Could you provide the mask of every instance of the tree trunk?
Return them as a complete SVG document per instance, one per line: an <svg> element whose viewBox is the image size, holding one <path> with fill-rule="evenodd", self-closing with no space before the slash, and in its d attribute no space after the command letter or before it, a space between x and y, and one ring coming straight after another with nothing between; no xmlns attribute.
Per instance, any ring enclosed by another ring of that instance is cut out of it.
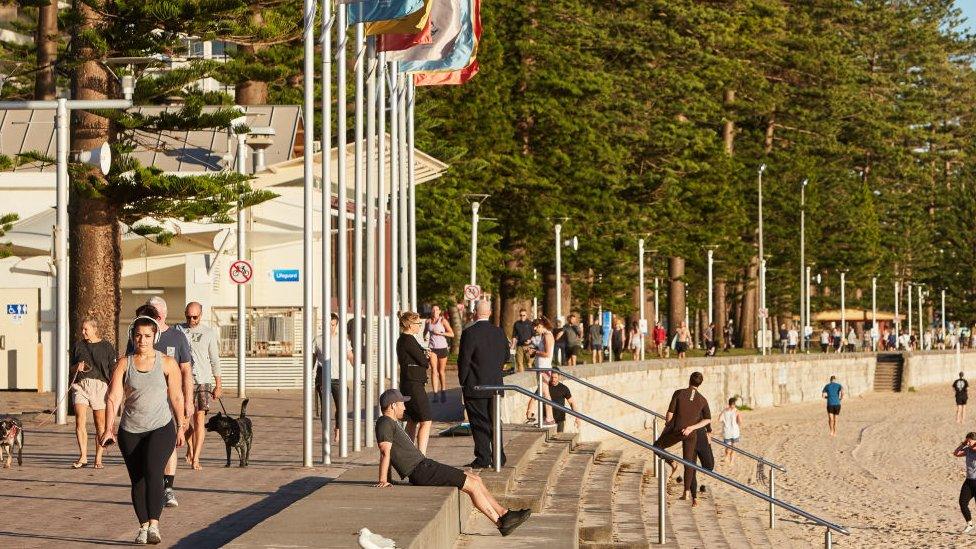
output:
<svg viewBox="0 0 976 549"><path fill-rule="evenodd" d="M740 316L738 328L738 332L741 348L748 349L756 349L755 333L756 335L757 291L758 258L754 256L750 260L749 266L745 270L744 284L740 306Z"/></svg>
<svg viewBox="0 0 976 549"><path fill-rule="evenodd" d="M500 313L498 318L501 326L508 336L511 337L511 327L518 317L518 310L524 308L532 316L530 299L526 305L526 300L518 297L519 289L519 279L511 273L516 273L522 268L525 251L523 247L516 246L505 261L505 272L502 273L499 286Z"/></svg>
<svg viewBox="0 0 976 549"><path fill-rule="evenodd" d="M735 123L727 112L723 125L723 130L722 134L724 151L727 155L732 156L734 149ZM727 89L724 93L723 102L725 107L730 110L735 100L735 90Z"/></svg>
<svg viewBox="0 0 976 549"><path fill-rule="evenodd" d="M725 340L725 335L724 331L727 324L726 289L726 283L724 279L718 279L715 281L714 308L713 312L714 316L710 321L714 324L713 333L715 344L718 349L724 348Z"/></svg>
<svg viewBox="0 0 976 549"><path fill-rule="evenodd" d="M268 82L257 81L253 80L246 80L235 85L235 103L239 105L263 105L268 103L268 94L269 86Z"/></svg>
<svg viewBox="0 0 976 549"><path fill-rule="evenodd" d="M669 257L669 285L668 300L669 306L668 329L668 333L673 336L676 332L678 328L685 319L685 284L683 278L685 271L685 260L681 257Z"/></svg>
<svg viewBox="0 0 976 549"><path fill-rule="evenodd" d="M47 4L38 6L38 21L35 36L36 62L37 70L35 77L34 100L51 100L56 98L56 80L54 70L54 64L56 60L58 46L57 42L58 36L58 8L56 0L49 0Z"/></svg>
<svg viewBox="0 0 976 549"><path fill-rule="evenodd" d="M557 318L555 282L556 278L554 273L544 275L544 293L545 297L543 309L544 313L555 326ZM571 297L572 295L571 289L567 275L563 273L562 277L561 290L562 296L561 303L562 315L567 318L572 307Z"/></svg>
<svg viewBox="0 0 976 549"><path fill-rule="evenodd" d="M459 350L460 340L460 334L462 333L466 311L465 303L460 303L455 305L449 320L455 335L451 340L450 350L451 354L457 355Z"/></svg>

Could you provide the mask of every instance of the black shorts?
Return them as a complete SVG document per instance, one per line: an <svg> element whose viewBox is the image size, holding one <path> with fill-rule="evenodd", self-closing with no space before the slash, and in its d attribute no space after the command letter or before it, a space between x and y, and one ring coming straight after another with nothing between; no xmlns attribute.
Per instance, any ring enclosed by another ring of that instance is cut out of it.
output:
<svg viewBox="0 0 976 549"><path fill-rule="evenodd" d="M441 463L428 458L426 458L415 467L408 477L411 485L418 486L452 486L462 490L467 477L464 471Z"/></svg>
<svg viewBox="0 0 976 549"><path fill-rule="evenodd" d="M433 354L439 358L444 359L448 357L449 352L449 348L433 348L429 350L433 353Z"/></svg>
<svg viewBox="0 0 976 549"><path fill-rule="evenodd" d="M567 352L567 357L574 357L578 356L581 350L581 349L580 345L572 345L574 346L569 346Z"/></svg>
<svg viewBox="0 0 976 549"><path fill-rule="evenodd" d="M401 381L400 388L402 394L410 397L411 399L405 403L405 418L418 423L433 420L429 400L424 383L407 381Z"/></svg>
<svg viewBox="0 0 976 549"><path fill-rule="evenodd" d="M955 400L957 405L966 405L968 400L968 394L963 393L965 394L956 394L955 396Z"/></svg>
<svg viewBox="0 0 976 549"><path fill-rule="evenodd" d="M684 353L687 352L688 348L688 343L686 342L680 342L680 341L676 343L676 352L680 353Z"/></svg>
<svg viewBox="0 0 976 549"><path fill-rule="evenodd" d="M828 405L827 408L827 413L830 414L835 415L839 415L841 410L841 405Z"/></svg>

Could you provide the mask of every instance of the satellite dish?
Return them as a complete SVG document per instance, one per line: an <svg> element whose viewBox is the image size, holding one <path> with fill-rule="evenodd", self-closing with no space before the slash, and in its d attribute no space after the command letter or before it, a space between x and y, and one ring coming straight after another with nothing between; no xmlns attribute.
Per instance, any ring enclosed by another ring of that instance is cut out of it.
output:
<svg viewBox="0 0 976 549"><path fill-rule="evenodd" d="M91 150L83 151L78 154L78 160L83 163L93 166L99 169L103 175L108 175L110 172L112 158L110 146L107 142Z"/></svg>

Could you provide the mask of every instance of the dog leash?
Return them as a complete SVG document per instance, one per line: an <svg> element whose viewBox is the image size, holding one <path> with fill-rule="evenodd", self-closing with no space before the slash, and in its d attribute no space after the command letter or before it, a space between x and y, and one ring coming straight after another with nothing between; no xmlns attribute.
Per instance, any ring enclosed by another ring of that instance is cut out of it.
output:
<svg viewBox="0 0 976 549"><path fill-rule="evenodd" d="M68 389L61 398L54 409L46 414L44 415L48 415L52 418L55 417L58 410L64 402L68 395L70 391L70 387L74 385L80 372L80 371L76 369L75 373L69 385ZM49 424L51 420L47 419L48 420L42 420L38 422L38 427L43 427Z"/></svg>

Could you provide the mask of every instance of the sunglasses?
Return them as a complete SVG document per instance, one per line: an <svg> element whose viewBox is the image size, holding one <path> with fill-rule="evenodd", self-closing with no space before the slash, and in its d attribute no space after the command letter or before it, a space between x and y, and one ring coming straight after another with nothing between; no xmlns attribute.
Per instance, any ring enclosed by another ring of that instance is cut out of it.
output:
<svg viewBox="0 0 976 549"><path fill-rule="evenodd" d="M200 315L185 315L185 317L189 320L194 320L200 318Z"/></svg>

